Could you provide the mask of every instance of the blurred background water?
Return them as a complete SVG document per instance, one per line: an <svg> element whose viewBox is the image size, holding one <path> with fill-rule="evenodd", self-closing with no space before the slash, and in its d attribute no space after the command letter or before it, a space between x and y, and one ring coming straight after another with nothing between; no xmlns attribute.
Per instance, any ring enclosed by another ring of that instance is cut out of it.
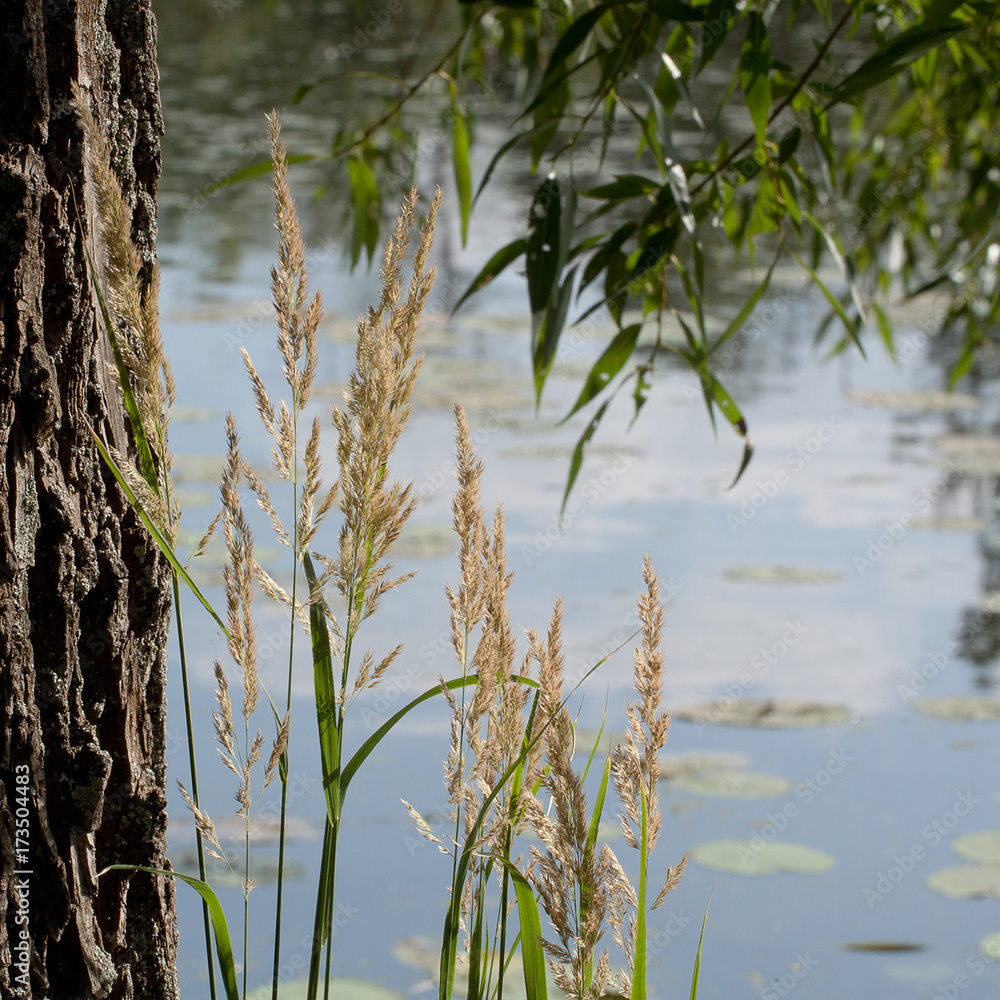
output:
<svg viewBox="0 0 1000 1000"><path fill-rule="evenodd" d="M723 428L716 441L691 370L664 359L644 413L630 431L625 403L605 419L563 520L558 512L569 459L582 424L557 425L612 330L609 321L567 331L541 410L534 412L524 276L508 272L452 318L450 307L488 257L523 228L533 181L512 159L475 208L467 250L459 242L447 136L429 118L417 178L426 192L439 183L447 195L434 253L440 273L421 339L426 356L415 412L392 471L416 486L422 501L401 543L396 565L419 575L386 601L368 641L377 650L407 643L390 677L351 713L354 745L415 694L453 672L444 587L458 576L450 535L454 402L465 403L486 468L485 505L505 505L515 627L546 626L556 595L564 595L568 672L574 678L632 634L643 554L652 552L667 598L665 701L670 710L707 700L718 709L755 699L799 699L846 706L841 725L773 730L673 721L667 751L736 753L750 769L787 778L787 790L770 799L732 799L663 785L664 827L656 858L664 869L701 841L758 835L819 847L837 860L826 874L743 877L690 865L681 886L651 918L651 992L656 999L686 995L702 914L714 885L702 968L701 997L899 998L997 995L1000 965L978 958L977 942L1000 927L997 899L946 899L923 884L932 871L960 863L948 846L955 836L1000 826L1000 722L933 719L913 711L913 696L990 694L997 683L999 534L996 520L998 385L981 380L967 397L942 401L948 355L926 335L937 327L933 301L900 313L899 364L873 343L868 361L851 350L826 363L813 338L825 305L793 271L779 273L728 360L727 387L745 410L757 450L751 467L730 491L742 445ZM281 378L268 297L275 238L269 185L259 180L199 196L207 185L266 156L265 111L279 107L290 152L323 152L340 124L372 120L386 105L371 83L346 77L291 105L297 86L345 69L421 69L447 44L448 14L427 34L431 2L396 4L385 19L377 3L162 0L156 7L165 122L159 232L164 332L180 390L171 434L188 538L196 540L216 511L226 410L237 415L247 457L264 468L270 452L240 360L244 346L277 396ZM427 973L399 960L398 942L417 936L440 937L450 866L416 835L399 799L437 816L447 809L441 777L449 732L441 705L411 714L351 789L340 866L334 972L433 997ZM377 268L349 270L349 214L325 163L292 169L310 255L310 278L327 302L314 411L326 419L351 368L355 319L377 291ZM324 808L314 751L311 673L305 663L295 676L291 811L296 823L284 934L287 974L304 974ZM189 601L186 612L204 804L223 828L235 786L212 750L213 659L225 659L224 643ZM622 730L632 659L626 648L585 684L580 725ZM185 1000L208 996L197 896L180 887L181 971ZM264 874L251 899L249 982L270 982L273 888ZM258 623L263 679L272 691L283 691L288 623L261 601ZM709 265L716 321L727 318L750 287L752 273L721 257ZM512 106L482 98L478 105L477 179L513 117ZM170 777L188 780L178 666L171 662ZM182 801L172 792L170 842L176 865L190 864L193 836ZM287 572L287 558L261 522L257 555L274 576ZM197 570L214 600L221 600L221 556L212 552ZM860 941L919 945L910 951L845 950ZM241 895L221 889L236 926Z"/></svg>

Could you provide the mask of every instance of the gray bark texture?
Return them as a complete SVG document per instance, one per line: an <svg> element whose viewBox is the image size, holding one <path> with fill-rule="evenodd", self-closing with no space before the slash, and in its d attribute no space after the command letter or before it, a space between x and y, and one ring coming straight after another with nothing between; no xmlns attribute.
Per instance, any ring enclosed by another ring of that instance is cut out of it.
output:
<svg viewBox="0 0 1000 1000"><path fill-rule="evenodd" d="M70 102L72 81L79 80L111 150L112 164L132 212L133 238L149 268L155 256L155 216L162 127L151 0L1 0L0 5L0 698L4 725L0 738L0 998L177 1000L174 880L141 873L99 871L113 863L165 867L165 674L170 603L168 566L133 513L92 443L88 423L126 454L134 453L120 393L108 374L109 349L96 321L94 291L83 247L100 256L99 233L83 160L83 137Z"/></svg>

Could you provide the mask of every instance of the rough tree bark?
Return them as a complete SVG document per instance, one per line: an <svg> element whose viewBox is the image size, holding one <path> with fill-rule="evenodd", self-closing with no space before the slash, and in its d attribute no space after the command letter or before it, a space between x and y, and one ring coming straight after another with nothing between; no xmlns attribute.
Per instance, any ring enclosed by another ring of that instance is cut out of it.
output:
<svg viewBox="0 0 1000 1000"><path fill-rule="evenodd" d="M117 872L95 877L105 865L120 862L163 867L165 843L165 676L169 599L167 567L100 460L85 425L88 421L124 452L131 448L120 395L107 374L108 352L98 329L84 246L100 253L93 205L85 183L82 134L70 104L70 83L79 78L111 150L113 165L133 214L133 237L149 267L155 252L155 202L162 128L151 0L3 0L0 4L0 454L0 693L4 726L0 740L0 997L176 999L174 889L171 880ZM77 223L73 191L84 223Z"/></svg>

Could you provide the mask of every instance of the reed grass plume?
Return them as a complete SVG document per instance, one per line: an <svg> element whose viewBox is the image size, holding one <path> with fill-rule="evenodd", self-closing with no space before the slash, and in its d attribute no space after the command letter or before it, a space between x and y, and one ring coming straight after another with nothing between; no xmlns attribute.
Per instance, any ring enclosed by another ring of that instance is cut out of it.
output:
<svg viewBox="0 0 1000 1000"><path fill-rule="evenodd" d="M170 494L170 455L167 438L169 408L175 400L175 383L163 347L158 314L159 270L154 261L145 280L143 262L133 240L131 215L112 167L109 149L90 109L85 92L74 82L73 101L86 138L87 150L86 162L95 192L101 240L100 274L112 320L121 336L114 337L113 347L127 373L135 398L142 430L155 453L156 466L155 475L146 480L159 499L155 504L145 491L146 510L173 540L180 512ZM124 391L119 370L112 368L112 375ZM128 471L129 462L120 466Z"/></svg>

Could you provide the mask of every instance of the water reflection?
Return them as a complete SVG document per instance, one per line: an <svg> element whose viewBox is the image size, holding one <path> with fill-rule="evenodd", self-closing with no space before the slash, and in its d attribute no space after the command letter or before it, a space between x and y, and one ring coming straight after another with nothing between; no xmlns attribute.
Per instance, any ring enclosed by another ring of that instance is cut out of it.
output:
<svg viewBox="0 0 1000 1000"><path fill-rule="evenodd" d="M458 397L470 405L487 473L485 501L506 503L517 624L542 624L556 593L567 594L569 672L581 673L628 635L642 554L652 549L668 590L668 705L733 698L844 702L862 721L839 727L778 733L674 723L671 751L746 753L758 769L795 783L811 781L834 752L854 760L808 807L798 798L766 807L668 793L670 850L710 839L749 837L790 804L788 836L837 856L831 875L748 882L724 875L716 891L701 996L731 998L781 982L798 954L820 957L814 972L793 979L796 999L832 1000L879 991L884 1000L910 1000L914 981L950 981L968 951L989 930L977 909L950 910L922 887L925 874L948 863L945 843L931 864L873 908L861 894L954 798L957 781L984 802L961 833L996 824L995 776L1000 763L990 723L958 726L912 715L898 687L922 670L928 696L995 687L1000 646L1000 537L994 382L975 384L975 407L934 413L900 402L899 394L942 389L953 350L922 340L897 369L876 351L867 363L851 353L822 367L811 338L823 309L794 272L776 273L772 293L722 360L727 386L746 408L758 451L744 482L728 493L740 446L724 434L714 441L696 379L685 366L664 363L644 416L627 436L625 410L607 423L583 471L571 518L556 516L577 428L556 426L611 328L606 322L568 333L542 412L532 413L523 278L510 273L451 322L449 309L485 258L524 225L524 177L504 173L472 221L483 237L461 252L454 215L446 216L437 246L441 275L425 331L426 378L397 474L415 482L422 500L399 564L421 571L394 623L408 644L399 675L405 684L360 707L376 720L448 669L443 586L455 576L445 540L450 505L451 406ZM290 149L323 152L337 129L380 114L385 99L366 82L346 79L291 107L289 97L302 82L337 70L349 45L364 49L362 61L396 70L446 44L447 31L424 32L429 17L456 18L454 3L405 3L364 48L355 43L379 4L163 1L158 8L166 133L161 201L164 329L180 384L182 412L173 432L193 536L214 511L222 412L236 411L251 459L264 467L268 459L238 356L245 345L266 379L279 380L266 290L273 249L270 191L262 181L196 197L207 184L265 156L263 112L281 107ZM441 719L428 712L386 749L376 788L357 788L359 816L344 851L375 851L384 862L391 907L366 908L345 931L338 973L373 977L403 990L414 986L411 970L386 960L393 942L428 932L426 898L440 898L431 861L423 872L399 845L410 830L385 804L403 796L421 804L440 802ZM312 276L328 302L316 413L330 406L350 369L353 322L374 288L371 276L346 271L343 198L308 196L332 177L322 162L292 172L304 213ZM666 915L652 962L661 999L682 986L694 944ZM753 277L720 254L709 262L716 322L744 296ZM583 720L598 725L606 698L616 711L631 668L616 661L589 690ZM843 953L836 940L925 940L935 952L924 959ZM210 698L215 635L193 624L202 704ZM692 868L676 905L700 915L714 876ZM199 997L198 935L188 932L184 962L186 996ZM429 146L420 181L451 181L447 150ZM346 904L370 898L364 864L343 874ZM482 120L483 149L505 134L506 119L498 109ZM322 803L303 793L295 808L306 824L322 821ZM314 842L295 845L294 858L313 872ZM288 940L308 933L309 915L291 915ZM261 541L261 556L278 576L282 553ZM201 920L182 893L182 929ZM251 936L263 957L269 932L264 919ZM874 393L896 391L894 407L873 406ZM280 616L264 616L262 632L280 636ZM267 979L266 959L252 957L254 977ZM913 518L898 539L889 531L908 512ZM295 696L307 699L310 683L304 672ZM280 685L278 655L264 663ZM214 756L206 724L202 760ZM223 776L209 794L228 799ZM797 643L777 647L794 626Z"/></svg>

